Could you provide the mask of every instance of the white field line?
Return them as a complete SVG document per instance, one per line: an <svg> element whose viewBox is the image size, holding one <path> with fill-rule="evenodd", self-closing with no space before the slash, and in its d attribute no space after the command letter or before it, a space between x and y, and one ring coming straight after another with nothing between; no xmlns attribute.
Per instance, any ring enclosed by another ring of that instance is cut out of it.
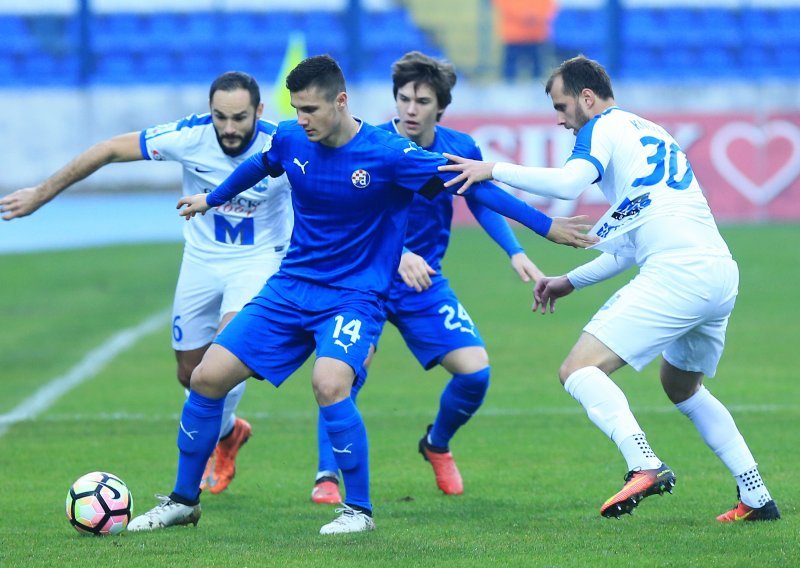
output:
<svg viewBox="0 0 800 568"><path fill-rule="evenodd" d="M66 373L51 380L8 413L0 415L0 437L4 435L10 427L18 422L35 418L54 404L58 399L77 386L94 376L118 355L132 346L141 338L156 330L168 321L169 311L163 311L149 317L136 326L119 331L100 346L91 351L76 365Z"/></svg>
<svg viewBox="0 0 800 568"><path fill-rule="evenodd" d="M113 413L69 414L49 414L41 418L42 421L58 423L75 422L169 422L177 424L182 402L176 398L176 412L152 414L119 412ZM496 408L492 407L481 409L477 415L485 417L542 416L583 415L584 411L576 402L576 406L562 407ZM277 411L241 412L242 416L254 420L292 420L305 421L316 420L317 412L311 408L307 410L281 410ZM800 413L800 404L769 404L757 405L735 404L727 407L734 414L755 414L789 412ZM428 416L429 412L418 410L393 411L388 413L384 411L373 411L362 409L360 414L369 420L384 417L416 417L423 418ZM679 413L673 406L652 406L634 407L633 411L637 415Z"/></svg>

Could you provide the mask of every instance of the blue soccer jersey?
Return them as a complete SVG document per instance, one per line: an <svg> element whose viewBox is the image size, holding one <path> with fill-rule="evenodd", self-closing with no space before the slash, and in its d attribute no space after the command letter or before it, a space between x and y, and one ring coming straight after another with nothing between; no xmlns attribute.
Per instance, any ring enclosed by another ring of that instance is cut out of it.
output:
<svg viewBox="0 0 800 568"><path fill-rule="evenodd" d="M432 199L443 190L443 182L456 174L439 172L438 167L447 163L443 156L422 149L411 141L361 121L357 134L343 146L334 148L310 141L296 120L281 123L261 154L253 156L207 197L207 204L213 207L225 202L244 187L248 187L267 175L274 177L286 173L291 184L295 223L290 246L281 268L283 274L329 286L361 290L385 297L399 261L407 226L409 207L414 192ZM470 189L472 198L518 220L541 234L547 234L552 219L489 184L480 184Z"/></svg>
<svg viewBox="0 0 800 568"><path fill-rule="evenodd" d="M448 192L442 192L430 200L416 194L412 200L404 246L409 250L424 258L428 264L438 272L441 270L441 263L449 243L453 211L453 195ZM472 137L464 133L437 125L434 143L424 149L438 153L446 152L467 158L478 160L483 159L479 148ZM378 126L391 132L397 133L396 122L393 120Z"/></svg>

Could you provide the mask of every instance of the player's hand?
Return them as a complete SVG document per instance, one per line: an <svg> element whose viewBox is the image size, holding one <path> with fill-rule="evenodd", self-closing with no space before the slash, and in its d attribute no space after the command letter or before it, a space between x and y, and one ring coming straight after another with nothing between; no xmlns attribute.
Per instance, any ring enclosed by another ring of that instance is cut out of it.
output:
<svg viewBox="0 0 800 568"><path fill-rule="evenodd" d="M473 184L492 179L492 172L495 162L487 162L469 159L443 152L443 156L454 163L440 166L439 165L438 170L444 172L458 172L458 175L444 184L445 187L450 187L462 183L464 184L458 189L457 194L463 194Z"/></svg>
<svg viewBox="0 0 800 568"><path fill-rule="evenodd" d="M541 271L529 258L524 252L519 252L510 257L512 267L523 282L528 282L532 281L537 282L545 276Z"/></svg>
<svg viewBox="0 0 800 568"><path fill-rule="evenodd" d="M207 203L207 194L203 193L195 194L195 195L182 197L178 202L176 207L179 211L179 215L184 216L187 221L198 213L204 214L210 207ZM185 204L186 208L181 209Z"/></svg>
<svg viewBox="0 0 800 568"><path fill-rule="evenodd" d="M431 276L438 272L428 265L424 258L410 251L402 254L398 271L405 284L419 292L426 290L432 285Z"/></svg>
<svg viewBox="0 0 800 568"><path fill-rule="evenodd" d="M9 220L30 215L42 206L47 201L42 195L38 187L31 187L18 190L0 198L0 211L4 220Z"/></svg>
<svg viewBox="0 0 800 568"><path fill-rule="evenodd" d="M559 244L568 245L577 248L585 248L599 241L598 237L586 234L592 227L588 222L588 216L583 215L572 217L556 217L554 218L550 229L546 236L547 239Z"/></svg>
<svg viewBox="0 0 800 568"><path fill-rule="evenodd" d="M555 308L556 300L569 294L575 289L567 277L564 275L557 277L544 277L538 281L533 291L534 301L532 308L533 313L541 309L541 314L546 314L549 308L550 313L555 313Z"/></svg>

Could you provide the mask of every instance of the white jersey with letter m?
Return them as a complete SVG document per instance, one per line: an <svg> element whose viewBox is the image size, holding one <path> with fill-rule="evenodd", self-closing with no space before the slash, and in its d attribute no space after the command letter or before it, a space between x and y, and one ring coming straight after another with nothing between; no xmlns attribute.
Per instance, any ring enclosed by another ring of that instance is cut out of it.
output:
<svg viewBox="0 0 800 568"><path fill-rule="evenodd" d="M224 204L207 212L204 216L198 216L190 223L184 223L185 256L201 261L217 258L222 254L233 253L239 258L250 255L257 256L262 252L283 250L288 244L292 229L293 219L290 198L290 187L287 179L285 175L278 178L267 178ZM211 192L230 175L239 164L261 150L274 133L276 124L261 120L256 121L256 133L250 143L239 155L229 156L223 152L218 141L211 115L192 115L178 121L146 129L141 132L140 141L142 154L145 159L181 162L183 169L182 192L184 196Z"/></svg>

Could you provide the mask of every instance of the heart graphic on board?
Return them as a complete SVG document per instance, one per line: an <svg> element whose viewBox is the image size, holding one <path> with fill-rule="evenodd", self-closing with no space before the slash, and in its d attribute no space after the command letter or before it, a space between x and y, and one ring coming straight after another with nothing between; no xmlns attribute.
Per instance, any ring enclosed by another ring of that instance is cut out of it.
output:
<svg viewBox="0 0 800 568"><path fill-rule="evenodd" d="M760 126L745 122L733 122L724 126L714 135L710 146L712 162L721 176L737 190L754 204L761 205L768 203L788 187L800 174L800 128L791 122L776 120ZM729 151L732 144L741 141L746 142L757 151L766 152L768 143L782 141L789 144L790 152L788 158L760 183L756 183L731 158Z"/></svg>

